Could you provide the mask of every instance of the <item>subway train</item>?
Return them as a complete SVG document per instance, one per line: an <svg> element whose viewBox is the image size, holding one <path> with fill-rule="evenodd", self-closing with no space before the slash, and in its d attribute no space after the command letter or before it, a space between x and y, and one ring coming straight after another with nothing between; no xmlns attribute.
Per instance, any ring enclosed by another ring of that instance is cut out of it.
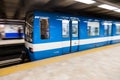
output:
<svg viewBox="0 0 120 80"><path fill-rule="evenodd" d="M39 60L56 56L61 56L59 55L67 54L79 51L81 51L98 47L112 44L119 43L120 41L120 22L118 21L109 20L86 17L67 14L51 12L39 11L34 11L34 12L26 14L26 18L25 35L25 46L27 51L28 51L31 61Z"/></svg>

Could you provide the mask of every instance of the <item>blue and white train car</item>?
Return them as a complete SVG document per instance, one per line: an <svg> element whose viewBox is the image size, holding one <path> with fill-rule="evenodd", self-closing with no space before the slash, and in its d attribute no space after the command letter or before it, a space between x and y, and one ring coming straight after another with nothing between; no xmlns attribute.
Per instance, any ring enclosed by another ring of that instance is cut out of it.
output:
<svg viewBox="0 0 120 80"><path fill-rule="evenodd" d="M113 22L112 37L111 36L112 43L116 43L120 42L120 22Z"/></svg>
<svg viewBox="0 0 120 80"><path fill-rule="evenodd" d="M25 41L26 49L28 50L30 57L32 61L37 60L38 60L55 56L57 56L70 53L84 50L93 48L110 44L120 42L120 22L110 21L91 18L86 18L78 16L72 16L72 15L48 12L34 11L35 12L26 15L26 19L25 36Z"/></svg>

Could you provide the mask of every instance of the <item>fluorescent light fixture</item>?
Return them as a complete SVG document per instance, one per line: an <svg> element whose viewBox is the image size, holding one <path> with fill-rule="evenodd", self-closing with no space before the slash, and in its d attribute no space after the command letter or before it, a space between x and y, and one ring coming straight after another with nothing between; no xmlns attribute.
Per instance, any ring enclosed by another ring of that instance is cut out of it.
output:
<svg viewBox="0 0 120 80"><path fill-rule="evenodd" d="M104 4L100 5L98 7L110 10L115 10L119 8L109 5L105 4Z"/></svg>
<svg viewBox="0 0 120 80"><path fill-rule="evenodd" d="M117 10L113 10L116 12L120 12L120 9L115 9Z"/></svg>
<svg viewBox="0 0 120 80"><path fill-rule="evenodd" d="M75 0L75 1L87 4L91 4L96 3L96 1L90 0Z"/></svg>
<svg viewBox="0 0 120 80"><path fill-rule="evenodd" d="M1 28L4 28L4 25L0 25Z"/></svg>

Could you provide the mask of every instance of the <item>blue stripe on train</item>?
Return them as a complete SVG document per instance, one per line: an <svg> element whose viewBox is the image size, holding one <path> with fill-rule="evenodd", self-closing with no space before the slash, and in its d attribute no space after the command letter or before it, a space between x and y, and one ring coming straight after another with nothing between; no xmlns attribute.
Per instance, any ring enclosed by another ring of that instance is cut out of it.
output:
<svg viewBox="0 0 120 80"><path fill-rule="evenodd" d="M79 48L80 51L85 50L86 50L99 47L101 46L108 45L108 41L103 42L97 43L82 45L80 45Z"/></svg>
<svg viewBox="0 0 120 80"><path fill-rule="evenodd" d="M39 60L52 57L61 55L66 54L72 53L70 51L70 47L65 47L63 48L54 49L42 51L33 52L32 54L30 51L30 56L32 61ZM78 51L81 51L90 49L102 46L108 45L112 43L116 43L120 42L120 40L115 40L113 41L107 41L98 43L88 44L84 45L80 45ZM72 46L75 47L77 46Z"/></svg>
<svg viewBox="0 0 120 80"><path fill-rule="evenodd" d="M42 51L38 51L36 52L30 53L30 56L32 61L39 60L52 57L62 55L62 49L58 48L60 49L55 49Z"/></svg>
<svg viewBox="0 0 120 80"><path fill-rule="evenodd" d="M115 40L111 41L112 44L119 43L120 43L120 40Z"/></svg>

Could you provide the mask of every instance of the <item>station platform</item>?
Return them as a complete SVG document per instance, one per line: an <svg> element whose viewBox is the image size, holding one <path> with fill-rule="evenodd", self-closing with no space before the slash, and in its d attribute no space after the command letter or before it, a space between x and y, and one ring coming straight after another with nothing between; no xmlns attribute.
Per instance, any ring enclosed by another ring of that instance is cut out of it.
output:
<svg viewBox="0 0 120 80"><path fill-rule="evenodd" d="M120 44L113 44L115 45L111 45L97 48L89 50L73 53L56 57L51 58L27 63L10 67L5 68L1 68L0 71L0 80L120 80Z"/></svg>
<svg viewBox="0 0 120 80"><path fill-rule="evenodd" d="M0 46L3 45L8 45L15 44L24 43L24 39L15 39L11 40L0 40Z"/></svg>
<svg viewBox="0 0 120 80"><path fill-rule="evenodd" d="M22 53L25 52L24 42L25 44L24 39L10 39L8 40L0 40L0 68L7 66L14 65L14 64L18 64L24 61L23 56L24 58L24 54L26 57L26 53Z"/></svg>

